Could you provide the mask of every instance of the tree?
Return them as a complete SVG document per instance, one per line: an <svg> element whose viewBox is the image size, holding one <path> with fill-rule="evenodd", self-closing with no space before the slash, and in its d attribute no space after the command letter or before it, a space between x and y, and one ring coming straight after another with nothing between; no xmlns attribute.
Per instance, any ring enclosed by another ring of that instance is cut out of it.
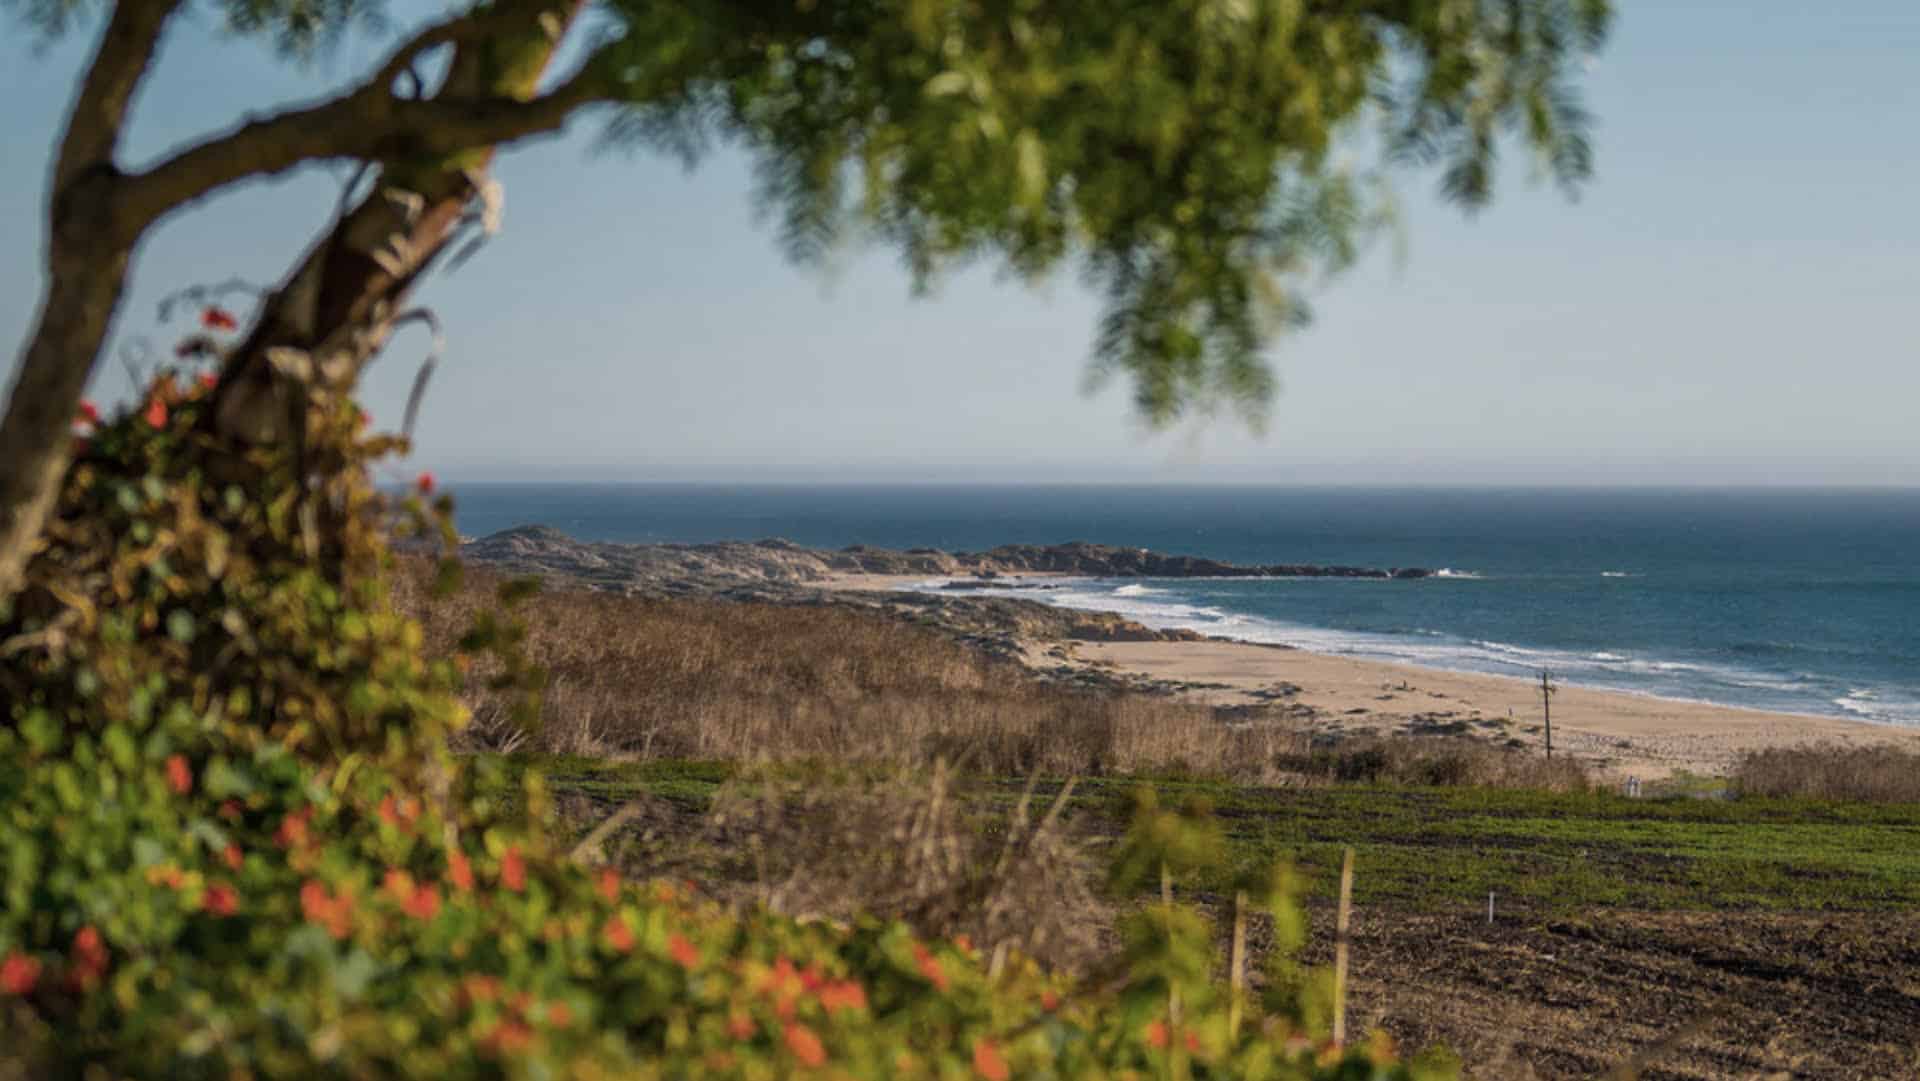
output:
<svg viewBox="0 0 1920 1081"><path fill-rule="evenodd" d="M579 113L601 113L612 140L694 157L718 139L742 146L757 158L762 198L778 209L787 253L806 260L854 225L901 249L920 287L956 261L993 256L1026 277L1074 259L1107 297L1094 364L1130 378L1144 417L1161 425L1198 406L1235 404L1257 423L1272 382L1261 352L1275 331L1306 318L1294 282L1347 264L1375 216L1374 185L1399 162L1438 166L1446 195L1471 209L1489 199L1502 138L1518 141L1569 187L1589 175L1590 153L1573 76L1608 28L1609 0L845 0L601 0L488 0L407 34L378 68L328 99L257 117L135 169L120 161L128 107L185 0L117 0L79 88L52 172L45 297L20 355L0 434L0 604L14 593L68 461L68 428L121 301L129 258L144 234L171 213L236 184L322 161L360 162L371 177L262 304L223 366L207 429L236 448L301 440L310 402L346 394L396 326L420 277L450 255L452 237L489 202L488 162L495 146L559 129ZM288 54L307 53L375 13L361 0L205 0L235 33L269 38ZM91 7L80 0L12 0L43 34L67 32ZM1341 151L1368 152L1366 168L1344 167ZM579 57L555 77L546 73L556 56Z"/></svg>

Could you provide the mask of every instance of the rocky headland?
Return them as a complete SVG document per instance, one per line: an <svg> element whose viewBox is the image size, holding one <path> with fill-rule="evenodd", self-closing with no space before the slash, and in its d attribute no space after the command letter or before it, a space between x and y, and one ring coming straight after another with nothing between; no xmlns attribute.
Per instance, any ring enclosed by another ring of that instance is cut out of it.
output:
<svg viewBox="0 0 1920 1081"><path fill-rule="evenodd" d="M635 544L580 541L548 526L520 526L463 544L463 557L510 572L566 577L601 588L629 592L679 595L713 593L739 588L817 585L850 574L971 578L977 580L1039 574L1132 578L1262 577L1416 579L1433 573L1425 568L1377 568L1297 564L1241 565L1206 558L1084 542L1049 545L1006 545L983 552L947 552L926 548L891 550L858 545L835 550L809 548L783 539L693 544Z"/></svg>

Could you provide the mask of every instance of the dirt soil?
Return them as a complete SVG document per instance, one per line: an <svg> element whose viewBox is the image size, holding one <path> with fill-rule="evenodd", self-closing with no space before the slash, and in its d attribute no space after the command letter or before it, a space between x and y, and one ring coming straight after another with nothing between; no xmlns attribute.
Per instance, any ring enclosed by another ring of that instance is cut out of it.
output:
<svg viewBox="0 0 1920 1081"><path fill-rule="evenodd" d="M1560 919L1517 918L1488 925L1484 916L1410 916L1362 911L1355 914L1351 1015L1360 1032L1383 1026L1406 1049L1444 1043L1470 1064L1470 1076L1486 1080L1597 1078L1643 1054L1637 1077L1654 1081L1780 1078L1798 1081L1920 1079L1920 916L1911 914L1607 913ZM1308 959L1331 961L1330 912L1314 912L1317 935Z"/></svg>

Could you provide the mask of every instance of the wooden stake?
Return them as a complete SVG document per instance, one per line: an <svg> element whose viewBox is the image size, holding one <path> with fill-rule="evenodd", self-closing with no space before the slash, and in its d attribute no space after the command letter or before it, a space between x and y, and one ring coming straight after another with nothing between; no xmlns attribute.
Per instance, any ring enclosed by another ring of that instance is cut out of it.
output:
<svg viewBox="0 0 1920 1081"><path fill-rule="evenodd" d="M1230 983L1229 1023L1230 1039L1237 1041L1241 1025L1245 984L1245 957L1248 897L1245 890L1236 891L1234 902L1234 915L1230 951L1229 979Z"/></svg>
<svg viewBox="0 0 1920 1081"><path fill-rule="evenodd" d="M1332 1040L1336 1047L1343 1047L1346 1040L1346 999L1349 958L1349 938L1351 923L1351 900L1353 876L1354 850L1350 847L1345 850L1341 878L1337 920L1334 983L1334 1010Z"/></svg>

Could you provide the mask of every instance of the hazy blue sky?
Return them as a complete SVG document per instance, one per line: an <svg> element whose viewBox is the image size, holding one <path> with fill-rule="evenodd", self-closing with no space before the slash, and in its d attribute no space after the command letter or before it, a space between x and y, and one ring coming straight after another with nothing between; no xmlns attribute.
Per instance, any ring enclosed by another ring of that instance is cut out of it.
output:
<svg viewBox="0 0 1920 1081"><path fill-rule="evenodd" d="M459 476L906 476L1237 481L1811 483L1920 484L1920 138L1920 7L1911 0L1626 0L1614 39L1589 81L1598 118L1598 178L1577 204L1516 176L1491 210L1471 222L1434 201L1429 175L1402 180L1404 259L1383 243L1357 271L1320 290L1317 324L1274 350L1284 387L1265 438L1250 437L1230 418L1154 436L1133 423L1123 387L1089 397L1079 391L1097 308L1069 272L1038 292L971 272L914 302L889 251L848 251L830 275L788 267L750 211L744 160L722 152L690 175L665 159L591 156L591 127L510 153L497 170L506 187L506 231L473 262L422 294L448 324L450 349L421 420L419 463ZM119 335L174 336L153 324L155 299L181 284L232 276L274 280L329 213L337 182L320 171L222 196L168 223L143 248ZM49 149L91 34L40 53L16 35L0 51L0 336L8 371L40 290L41 207ZM306 74L276 63L260 46L219 40L203 22L178 26L136 111L134 161L274 100L313 94L360 72L378 46L363 42ZM366 397L377 418L395 417L425 340L404 335L372 374ZM94 381L103 402L125 394L127 378L110 361Z"/></svg>

